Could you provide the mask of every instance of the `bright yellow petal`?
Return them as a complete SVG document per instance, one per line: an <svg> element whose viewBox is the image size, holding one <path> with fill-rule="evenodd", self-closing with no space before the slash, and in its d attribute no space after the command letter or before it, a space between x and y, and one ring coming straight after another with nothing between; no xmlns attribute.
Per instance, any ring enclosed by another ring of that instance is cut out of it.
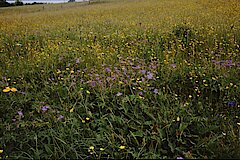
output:
<svg viewBox="0 0 240 160"><path fill-rule="evenodd" d="M180 117L177 117L177 122L181 121L180 120Z"/></svg>
<svg viewBox="0 0 240 160"><path fill-rule="evenodd" d="M3 153L3 150L0 150L0 154Z"/></svg>
<svg viewBox="0 0 240 160"><path fill-rule="evenodd" d="M6 87L8 88L3 89L3 92L8 93L6 92L10 92L10 88Z"/></svg>
<svg viewBox="0 0 240 160"><path fill-rule="evenodd" d="M70 108L70 112L71 114L74 110L74 106L71 110Z"/></svg>
<svg viewBox="0 0 240 160"><path fill-rule="evenodd" d="M16 92L18 90L16 88L12 88L10 89L12 92Z"/></svg>
<svg viewBox="0 0 240 160"><path fill-rule="evenodd" d="M238 123L236 124L240 126L240 123Z"/></svg>
<svg viewBox="0 0 240 160"><path fill-rule="evenodd" d="M125 146L120 146L119 149L125 149L127 147Z"/></svg>

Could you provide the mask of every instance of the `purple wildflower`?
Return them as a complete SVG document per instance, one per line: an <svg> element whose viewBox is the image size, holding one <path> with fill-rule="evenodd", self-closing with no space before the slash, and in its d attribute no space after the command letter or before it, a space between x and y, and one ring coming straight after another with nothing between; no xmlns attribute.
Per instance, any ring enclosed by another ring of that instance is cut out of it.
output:
<svg viewBox="0 0 240 160"><path fill-rule="evenodd" d="M106 68L106 72L111 72L111 69L110 68Z"/></svg>
<svg viewBox="0 0 240 160"><path fill-rule="evenodd" d="M150 72L147 73L147 78L149 79L153 79L153 76L154 74Z"/></svg>
<svg viewBox="0 0 240 160"><path fill-rule="evenodd" d="M238 104L234 101L230 101L229 103L228 101L228 106L231 107L237 106L235 105Z"/></svg>
<svg viewBox="0 0 240 160"><path fill-rule="evenodd" d="M185 159L182 157L178 157L175 159Z"/></svg>
<svg viewBox="0 0 240 160"><path fill-rule="evenodd" d="M156 94L158 94L158 89L154 89L154 91L152 91Z"/></svg>
<svg viewBox="0 0 240 160"><path fill-rule="evenodd" d="M23 112L21 111L19 111L17 112L19 116L23 116Z"/></svg>
<svg viewBox="0 0 240 160"><path fill-rule="evenodd" d="M146 70L141 70L141 73L145 74L146 72Z"/></svg>
<svg viewBox="0 0 240 160"><path fill-rule="evenodd" d="M77 64L81 63L80 62L79 58L77 58L75 63Z"/></svg>
<svg viewBox="0 0 240 160"><path fill-rule="evenodd" d="M176 68L176 64L171 64L170 66L174 68Z"/></svg>
<svg viewBox="0 0 240 160"><path fill-rule="evenodd" d="M154 69L156 69L158 67L154 65L154 66L151 67Z"/></svg>
<svg viewBox="0 0 240 160"><path fill-rule="evenodd" d="M123 93L119 92L115 95L117 96L121 96L122 94Z"/></svg>
<svg viewBox="0 0 240 160"><path fill-rule="evenodd" d="M60 120L64 119L64 116L62 115L61 114L58 118L58 120Z"/></svg>
<svg viewBox="0 0 240 160"><path fill-rule="evenodd" d="M49 108L49 106L43 106L42 109L42 111L47 111Z"/></svg>

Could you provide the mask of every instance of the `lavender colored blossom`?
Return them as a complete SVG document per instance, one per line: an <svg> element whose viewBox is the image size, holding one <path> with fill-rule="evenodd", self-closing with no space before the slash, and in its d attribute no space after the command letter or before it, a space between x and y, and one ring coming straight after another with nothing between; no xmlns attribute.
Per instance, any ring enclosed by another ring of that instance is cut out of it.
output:
<svg viewBox="0 0 240 160"><path fill-rule="evenodd" d="M42 111L47 111L49 108L49 106L43 106L42 109Z"/></svg>
<svg viewBox="0 0 240 160"><path fill-rule="evenodd" d="M150 72L147 73L147 77L149 80L154 78L153 77L154 74Z"/></svg>
<svg viewBox="0 0 240 160"><path fill-rule="evenodd" d="M77 58L75 63L78 64L80 63L80 59L78 58Z"/></svg>
<svg viewBox="0 0 240 160"><path fill-rule="evenodd" d="M58 120L63 120L64 118L63 114L62 116L61 114L58 118Z"/></svg>
<svg viewBox="0 0 240 160"><path fill-rule="evenodd" d="M235 105L238 104L234 101L230 101L229 103L228 101L228 106L231 107L237 106Z"/></svg>
<svg viewBox="0 0 240 160"><path fill-rule="evenodd" d="M176 159L182 159L183 160L185 158L181 157L177 157Z"/></svg>
<svg viewBox="0 0 240 160"><path fill-rule="evenodd" d="M111 72L111 69L110 68L106 68L106 72Z"/></svg>
<svg viewBox="0 0 240 160"><path fill-rule="evenodd" d="M171 64L170 66L174 68L176 68L176 64Z"/></svg>
<svg viewBox="0 0 240 160"><path fill-rule="evenodd" d="M121 96L122 94L123 93L119 92L115 95L117 96Z"/></svg>
<svg viewBox="0 0 240 160"><path fill-rule="evenodd" d="M141 73L145 74L146 72L146 70L141 70Z"/></svg>
<svg viewBox="0 0 240 160"><path fill-rule="evenodd" d="M154 91L152 91L156 94L158 94L158 89L154 89Z"/></svg>
<svg viewBox="0 0 240 160"><path fill-rule="evenodd" d="M23 116L23 112L21 111L19 111L17 112L19 116Z"/></svg>

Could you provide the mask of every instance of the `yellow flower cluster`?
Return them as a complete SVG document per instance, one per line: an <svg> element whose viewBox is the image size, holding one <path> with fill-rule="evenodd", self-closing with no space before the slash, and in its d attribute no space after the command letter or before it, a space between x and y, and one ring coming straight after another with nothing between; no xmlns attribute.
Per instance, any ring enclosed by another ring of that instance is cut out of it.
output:
<svg viewBox="0 0 240 160"><path fill-rule="evenodd" d="M3 89L4 94L5 93L12 92L17 92L17 89L15 88L5 87L7 88Z"/></svg>

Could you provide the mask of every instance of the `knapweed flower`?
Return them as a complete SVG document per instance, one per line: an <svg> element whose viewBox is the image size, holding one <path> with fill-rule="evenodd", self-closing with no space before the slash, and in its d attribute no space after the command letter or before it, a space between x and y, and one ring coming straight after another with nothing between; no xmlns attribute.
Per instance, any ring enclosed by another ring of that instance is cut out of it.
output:
<svg viewBox="0 0 240 160"><path fill-rule="evenodd" d="M123 93L119 92L115 95L117 96L121 96L122 94Z"/></svg>
<svg viewBox="0 0 240 160"><path fill-rule="evenodd" d="M158 94L158 89L154 89L154 91L152 91L156 94Z"/></svg>
<svg viewBox="0 0 240 160"><path fill-rule="evenodd" d="M175 159L185 159L182 157L178 157Z"/></svg>
<svg viewBox="0 0 240 160"><path fill-rule="evenodd" d="M122 145L118 148L122 150L126 148L127 147Z"/></svg>
<svg viewBox="0 0 240 160"><path fill-rule="evenodd" d="M49 106L44 106L40 109L42 109L42 111L47 111L49 108Z"/></svg>
<svg viewBox="0 0 240 160"><path fill-rule="evenodd" d="M236 106L236 102L234 101L230 101L229 103L228 101L228 106L231 107L232 107Z"/></svg>
<svg viewBox="0 0 240 160"><path fill-rule="evenodd" d="M21 111L19 111L17 112L19 116L23 116L23 112Z"/></svg>
<svg viewBox="0 0 240 160"><path fill-rule="evenodd" d="M171 67L176 68L176 64L170 64Z"/></svg>
<svg viewBox="0 0 240 160"><path fill-rule="evenodd" d="M154 78L153 77L154 74L150 72L147 73L147 77L149 80Z"/></svg>
<svg viewBox="0 0 240 160"><path fill-rule="evenodd" d="M64 116L62 115L61 114L58 118L58 120L60 120L64 119Z"/></svg>

